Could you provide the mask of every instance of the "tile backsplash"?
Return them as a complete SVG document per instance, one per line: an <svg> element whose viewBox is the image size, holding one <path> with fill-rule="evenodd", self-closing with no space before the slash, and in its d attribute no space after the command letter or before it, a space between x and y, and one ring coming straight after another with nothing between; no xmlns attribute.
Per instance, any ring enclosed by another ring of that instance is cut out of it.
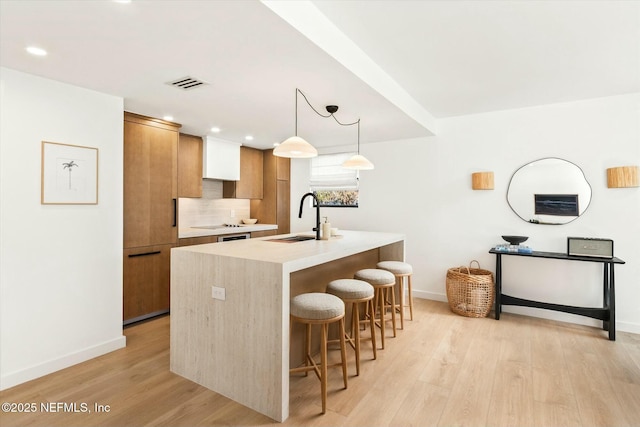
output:
<svg viewBox="0 0 640 427"><path fill-rule="evenodd" d="M250 217L250 201L246 199L223 199L222 181L205 179L203 182L203 193L202 198L179 198L179 228L186 228L194 226L202 226L217 225L227 223L239 223L242 219Z"/></svg>

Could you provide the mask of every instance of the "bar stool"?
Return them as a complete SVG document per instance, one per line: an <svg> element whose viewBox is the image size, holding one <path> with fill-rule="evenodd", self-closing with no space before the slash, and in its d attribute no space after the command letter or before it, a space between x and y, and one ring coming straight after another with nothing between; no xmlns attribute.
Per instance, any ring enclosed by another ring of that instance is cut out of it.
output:
<svg viewBox="0 0 640 427"><path fill-rule="evenodd" d="M360 342L369 340L372 341L373 353L373 360L377 358L376 350L375 325L374 316L369 316L371 332L371 337L362 339L360 336L360 324L368 320L360 320L360 303L364 304L367 312L374 313L374 290L373 286L366 282L361 280L351 279L338 279L330 282L327 287L327 292L340 298L345 304L351 304L351 327L350 334L345 334L345 339L352 347L355 351L356 369L356 375L359 375L360 369Z"/></svg>
<svg viewBox="0 0 640 427"><path fill-rule="evenodd" d="M382 261L377 264L377 267L392 272L396 278L398 287L400 301L398 305L400 314L401 328L404 329L404 310L407 305L405 305L404 282L404 278L407 277L407 285L409 304L408 306L410 310L410 320L413 320L413 309L412 286L411 282L412 274L412 266L406 262L396 261Z"/></svg>
<svg viewBox="0 0 640 427"><path fill-rule="evenodd" d="M381 269L363 269L355 272L354 279L366 281L374 287L375 302L378 306L378 314L380 323L381 335L381 348L385 349L385 323L390 320L386 318L386 309L390 307L393 330L393 336L396 337L395 296L394 287L396 282L395 277L391 272ZM370 315L374 316L375 312Z"/></svg>
<svg viewBox="0 0 640 427"><path fill-rule="evenodd" d="M344 321L345 309L344 301L334 295L323 293L305 293L293 297L290 301L290 334L293 327L293 322L305 323L306 331L305 346L306 350L305 365L300 367L290 369L290 373L314 371L318 377L321 383L322 407L322 413L326 413L327 387L327 367L342 366L344 387L347 388L347 371ZM328 324L339 322L340 335L341 363L327 365L327 342ZM321 325L321 337L320 350L321 360L319 365L311 355L311 327L315 324Z"/></svg>

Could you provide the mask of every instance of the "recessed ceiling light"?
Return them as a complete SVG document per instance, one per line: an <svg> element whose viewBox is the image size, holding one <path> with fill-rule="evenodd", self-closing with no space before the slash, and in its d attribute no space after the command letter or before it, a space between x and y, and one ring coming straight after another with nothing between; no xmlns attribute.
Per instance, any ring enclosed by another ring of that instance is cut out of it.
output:
<svg viewBox="0 0 640 427"><path fill-rule="evenodd" d="M274 144L273 142L273 146L276 147L280 145L280 143L279 142L275 142Z"/></svg>
<svg viewBox="0 0 640 427"><path fill-rule="evenodd" d="M218 133L222 130L218 127L213 127L209 130L212 130L210 131L214 133Z"/></svg>
<svg viewBox="0 0 640 427"><path fill-rule="evenodd" d="M252 137L254 136L249 135L245 136L245 140L250 141L251 141L255 138Z"/></svg>
<svg viewBox="0 0 640 427"><path fill-rule="evenodd" d="M45 56L47 55L47 51L41 48L34 46L30 46L26 48L27 52L28 52L33 55L40 56Z"/></svg>
<svg viewBox="0 0 640 427"><path fill-rule="evenodd" d="M169 115L167 115L163 117L164 120L169 121L173 121L174 119L174 117Z"/></svg>
<svg viewBox="0 0 640 427"><path fill-rule="evenodd" d="M132 0L113 0L114 2L123 4L127 4L131 3Z"/></svg>

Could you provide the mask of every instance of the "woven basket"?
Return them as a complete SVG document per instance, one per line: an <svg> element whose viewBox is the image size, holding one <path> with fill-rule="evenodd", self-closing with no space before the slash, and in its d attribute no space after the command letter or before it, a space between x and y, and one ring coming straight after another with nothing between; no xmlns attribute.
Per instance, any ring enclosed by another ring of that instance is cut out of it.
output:
<svg viewBox="0 0 640 427"><path fill-rule="evenodd" d="M486 317L491 310L493 304L494 294L494 284L493 273L487 270L481 269L478 261L472 260L469 267L464 266L448 269L446 279L446 290L448 302L451 310L457 314L468 317ZM478 268L470 268L474 262L478 264Z"/></svg>

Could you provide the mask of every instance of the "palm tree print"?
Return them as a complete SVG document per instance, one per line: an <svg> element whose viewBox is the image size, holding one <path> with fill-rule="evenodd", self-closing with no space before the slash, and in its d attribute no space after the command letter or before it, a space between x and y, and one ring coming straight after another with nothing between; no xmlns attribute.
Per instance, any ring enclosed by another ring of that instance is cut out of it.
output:
<svg viewBox="0 0 640 427"><path fill-rule="evenodd" d="M71 190L71 184L72 168L75 167L79 167L79 165L73 160L72 160L69 162L61 164L63 165L63 170L68 168L69 170L69 179L68 183L69 187L69 190Z"/></svg>

